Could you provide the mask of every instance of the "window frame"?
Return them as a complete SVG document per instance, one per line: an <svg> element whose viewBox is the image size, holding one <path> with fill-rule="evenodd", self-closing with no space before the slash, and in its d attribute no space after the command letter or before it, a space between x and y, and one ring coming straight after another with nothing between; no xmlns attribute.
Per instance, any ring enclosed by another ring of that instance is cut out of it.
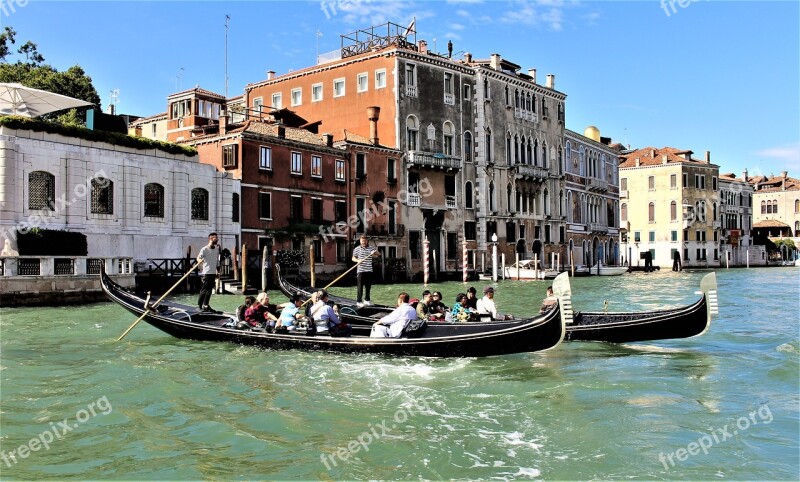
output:
<svg viewBox="0 0 800 482"><path fill-rule="evenodd" d="M324 83L316 83L311 85L311 99L312 103L319 102L324 100Z"/></svg>
<svg viewBox="0 0 800 482"><path fill-rule="evenodd" d="M345 97L346 93L346 79L344 77L333 79L333 98ZM337 85L341 85L341 93L337 93Z"/></svg>
<svg viewBox="0 0 800 482"><path fill-rule="evenodd" d="M321 179L322 177L322 160L321 156L311 155L311 177ZM315 165L316 162L316 167Z"/></svg>
<svg viewBox="0 0 800 482"><path fill-rule="evenodd" d="M272 162L272 151L271 147L262 145L259 149L259 170L273 171Z"/></svg>
<svg viewBox="0 0 800 482"><path fill-rule="evenodd" d="M369 91L369 79L368 72L357 73L357 93L361 93ZM364 84L363 89L361 84L363 78Z"/></svg>
<svg viewBox="0 0 800 482"><path fill-rule="evenodd" d="M295 175L302 175L303 161L303 157L302 152L295 151L291 151L290 158L290 174Z"/></svg>
<svg viewBox="0 0 800 482"><path fill-rule="evenodd" d="M346 182L346 164L344 160L340 159L335 159L335 181Z"/></svg>
<svg viewBox="0 0 800 482"><path fill-rule="evenodd" d="M258 191L258 211L259 219L272 220L272 201L271 203L272 192L262 191ZM267 197L264 199L268 199L269 211L266 217L264 216L262 200L262 195Z"/></svg>
<svg viewBox="0 0 800 482"><path fill-rule="evenodd" d="M381 89L386 88L387 82L387 76L386 78L387 73L385 68L381 69L377 69L375 72L374 83L374 89ZM382 74L382 82L379 82L379 75Z"/></svg>
<svg viewBox="0 0 800 482"><path fill-rule="evenodd" d="M299 106L303 105L302 104L302 88L298 87L299 88L295 88L291 89L290 94L290 102L292 107ZM299 94L299 98L297 102L295 102L295 94Z"/></svg>

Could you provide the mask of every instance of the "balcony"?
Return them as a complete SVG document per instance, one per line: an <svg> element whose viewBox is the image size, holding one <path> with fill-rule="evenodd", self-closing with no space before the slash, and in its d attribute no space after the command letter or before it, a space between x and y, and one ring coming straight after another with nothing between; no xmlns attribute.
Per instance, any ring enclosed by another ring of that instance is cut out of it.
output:
<svg viewBox="0 0 800 482"><path fill-rule="evenodd" d="M600 179L592 178L586 178L586 184L587 188L591 191L600 192L604 192L608 190L608 182L604 180Z"/></svg>
<svg viewBox="0 0 800 482"><path fill-rule="evenodd" d="M415 98L418 96L417 93L417 86L415 85L406 85L406 96Z"/></svg>
<svg viewBox="0 0 800 482"><path fill-rule="evenodd" d="M517 174L518 175L524 178L539 179L543 180L547 178L549 174L549 170L547 168L536 166L521 164L516 164L511 166L511 170L516 170Z"/></svg>
<svg viewBox="0 0 800 482"><path fill-rule="evenodd" d="M715 229L721 229L721 221L714 221L712 224L712 228Z"/></svg>
<svg viewBox="0 0 800 482"><path fill-rule="evenodd" d="M455 196L447 195L446 198L446 207L449 209L456 209L457 207L456 198Z"/></svg>
<svg viewBox="0 0 800 482"><path fill-rule="evenodd" d="M589 227L590 231L597 233L607 233L609 229L610 228L606 225L601 223L589 223Z"/></svg>
<svg viewBox="0 0 800 482"><path fill-rule="evenodd" d="M420 166L445 168L448 169L460 169L462 164L461 158L449 156L439 153L432 153L417 151L408 151L408 163Z"/></svg>
<svg viewBox="0 0 800 482"><path fill-rule="evenodd" d="M388 225L386 224L374 224L368 226L367 234L371 236L396 237L403 237L405 234L405 226L401 224Z"/></svg>
<svg viewBox="0 0 800 482"><path fill-rule="evenodd" d="M444 93L444 104L449 105L455 105L455 99L454 94L450 93Z"/></svg>
<svg viewBox="0 0 800 482"><path fill-rule="evenodd" d="M628 196L628 190L620 190L619 193L619 197L622 198L627 198Z"/></svg>
<svg viewBox="0 0 800 482"><path fill-rule="evenodd" d="M419 207L421 202L421 199L420 194L416 193L408 193L407 196L407 203L406 201L407 206L414 207Z"/></svg>

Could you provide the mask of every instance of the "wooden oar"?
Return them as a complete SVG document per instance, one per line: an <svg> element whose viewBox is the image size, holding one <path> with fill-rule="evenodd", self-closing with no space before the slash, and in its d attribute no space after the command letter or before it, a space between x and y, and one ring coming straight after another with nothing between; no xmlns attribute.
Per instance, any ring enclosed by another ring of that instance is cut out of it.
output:
<svg viewBox="0 0 800 482"><path fill-rule="evenodd" d="M358 266L363 262L373 256L371 254L366 257L361 259L354 265L322 289L322 290L326 290L332 286L341 279ZM308 303L312 299L310 298L306 300L301 305L301 307ZM318 291L320 290L315 290Z"/></svg>
<svg viewBox="0 0 800 482"><path fill-rule="evenodd" d="M199 260L191 267L189 271L185 274L166 292L159 298L153 306L158 306L163 299L167 296L191 273L198 267L201 262ZM122 340L149 312L150 308L145 303L145 312L116 340L118 341Z"/></svg>

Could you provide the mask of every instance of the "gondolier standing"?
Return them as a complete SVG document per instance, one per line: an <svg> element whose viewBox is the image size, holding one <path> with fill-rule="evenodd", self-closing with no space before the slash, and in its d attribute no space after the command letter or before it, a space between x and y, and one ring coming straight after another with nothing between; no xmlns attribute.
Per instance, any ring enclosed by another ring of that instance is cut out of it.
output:
<svg viewBox="0 0 800 482"><path fill-rule="evenodd" d="M355 248L353 252L352 261L360 263L357 268L357 306L371 305L370 296L373 269L372 262L373 257L379 256L377 249L368 247L368 240L366 235L361 235L360 240L360 245ZM364 291L364 296L362 299L362 291Z"/></svg>
<svg viewBox="0 0 800 482"><path fill-rule="evenodd" d="M202 278L202 284L199 295L198 305L201 310L205 312L220 313L209 306L211 295L215 287L218 270L220 251L218 244L218 234L213 232L208 235L209 243L201 249L197 257L198 263L202 262L201 272Z"/></svg>

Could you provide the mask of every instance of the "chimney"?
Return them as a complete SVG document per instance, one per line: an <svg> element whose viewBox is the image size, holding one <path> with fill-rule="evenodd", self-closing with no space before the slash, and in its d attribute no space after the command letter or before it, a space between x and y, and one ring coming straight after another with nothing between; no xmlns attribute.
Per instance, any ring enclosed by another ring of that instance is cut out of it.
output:
<svg viewBox="0 0 800 482"><path fill-rule="evenodd" d="M271 80L273 79L275 75L275 71L270 70L266 72L267 76L267 80Z"/></svg>
<svg viewBox="0 0 800 482"><path fill-rule="evenodd" d="M749 170L745 169L742 174L742 177L743 181L747 182L748 178L748 171Z"/></svg>
<svg viewBox="0 0 800 482"><path fill-rule="evenodd" d="M651 153L650 151L651 157L655 158L656 156L656 151L655 149L651 149Z"/></svg>
<svg viewBox="0 0 800 482"><path fill-rule="evenodd" d="M285 139L286 135L285 129L285 125L281 123L277 124L277 134L279 138L284 139Z"/></svg>
<svg viewBox="0 0 800 482"><path fill-rule="evenodd" d="M333 147L333 135L329 133L325 133L321 135L323 136L322 137L326 147Z"/></svg>
<svg viewBox="0 0 800 482"><path fill-rule="evenodd" d="M551 74L547 74L546 79L546 88L554 89L555 87L554 83L555 77L555 75Z"/></svg>
<svg viewBox="0 0 800 482"><path fill-rule="evenodd" d="M640 158L636 157L638 158L635 158L635 166L638 167L640 166Z"/></svg>
<svg viewBox="0 0 800 482"><path fill-rule="evenodd" d="M532 69L528 69L528 74L532 77L532 81L535 85L537 81L536 78L536 69L534 68L530 68Z"/></svg>
<svg viewBox="0 0 800 482"><path fill-rule="evenodd" d="M225 135L227 131L228 119L226 111L223 110L220 115L219 120L219 135Z"/></svg>
<svg viewBox="0 0 800 482"><path fill-rule="evenodd" d="M663 154L662 157L662 164L667 164L668 162L668 156L667 154Z"/></svg>
<svg viewBox="0 0 800 482"><path fill-rule="evenodd" d="M108 107L108 114L112 115L116 115L116 108L115 104L111 103Z"/></svg>
<svg viewBox="0 0 800 482"><path fill-rule="evenodd" d="M788 177L788 171L782 171L781 173L781 177L785 179Z"/></svg>
<svg viewBox="0 0 800 482"><path fill-rule="evenodd" d="M502 57L498 54L491 54L490 63L490 67L495 70L500 70L500 64L502 60Z"/></svg>
<svg viewBox="0 0 800 482"><path fill-rule="evenodd" d="M709 150L705 151L705 163L710 164L711 162L711 154Z"/></svg>
<svg viewBox="0 0 800 482"><path fill-rule="evenodd" d="M380 107L377 106L367 107L367 112L368 118L370 125L370 140L371 144L376 146L379 145L378 131L378 127L377 123L379 119L380 111Z"/></svg>
<svg viewBox="0 0 800 482"><path fill-rule="evenodd" d="M418 48L419 52L424 54L428 52L427 46L427 42L424 40L419 40L418 43Z"/></svg>
<svg viewBox="0 0 800 482"><path fill-rule="evenodd" d="M142 137L143 133L142 126L140 125L138 125L134 127L134 136L137 137Z"/></svg>
<svg viewBox="0 0 800 482"><path fill-rule="evenodd" d="M468 64L472 62L472 54L468 52L467 51L464 55L464 62Z"/></svg>

